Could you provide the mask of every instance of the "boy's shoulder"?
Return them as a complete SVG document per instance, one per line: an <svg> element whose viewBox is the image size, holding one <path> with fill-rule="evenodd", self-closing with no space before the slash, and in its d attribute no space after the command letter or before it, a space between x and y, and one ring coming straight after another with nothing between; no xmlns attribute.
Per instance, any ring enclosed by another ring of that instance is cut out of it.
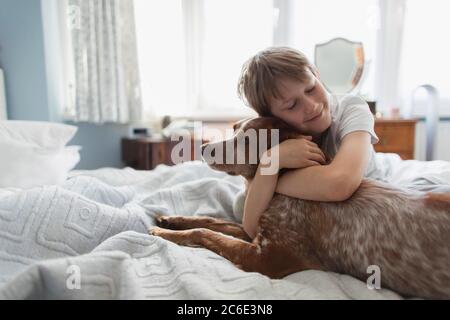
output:
<svg viewBox="0 0 450 320"><path fill-rule="evenodd" d="M333 95L336 99L338 106L343 107L351 105L364 105L368 107L368 105L366 101L361 97L357 95L347 94L343 94L345 95Z"/></svg>
<svg viewBox="0 0 450 320"><path fill-rule="evenodd" d="M361 96L346 94L348 95L330 95L331 128L335 131L346 130L345 128L350 128L363 126L369 128L373 128L374 122L374 118L366 101Z"/></svg>
<svg viewBox="0 0 450 320"><path fill-rule="evenodd" d="M369 117L371 114L369 106L365 100L361 97L356 95L347 94L343 95L330 94L329 98L330 106L332 117L336 120L354 113L360 113L367 114Z"/></svg>
<svg viewBox="0 0 450 320"><path fill-rule="evenodd" d="M346 95L334 95L331 99L331 115L332 119L331 124L331 131L334 132L334 136L339 140L348 133L355 131L366 131L370 133L372 138L372 143L375 143L379 140L374 131L374 118L366 101L362 97L348 94Z"/></svg>

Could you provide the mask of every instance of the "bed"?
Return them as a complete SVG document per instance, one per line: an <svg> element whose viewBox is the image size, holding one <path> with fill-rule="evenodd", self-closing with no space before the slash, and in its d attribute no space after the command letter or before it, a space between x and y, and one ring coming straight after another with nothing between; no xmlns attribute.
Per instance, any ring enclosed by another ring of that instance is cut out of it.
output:
<svg viewBox="0 0 450 320"><path fill-rule="evenodd" d="M160 165L151 171L137 171L130 168L120 169L105 168L91 171L71 171L63 184L24 189L0 188L0 298L7 299L235 299L403 299L397 293L386 289L369 290L366 283L347 275L311 270L295 273L280 280L272 280L260 274L243 272L222 257L206 249L184 247L147 234L147 229L153 225L153 215L158 214L183 215L206 215L235 220L234 203L244 187L243 178L214 171L203 162L193 161L172 166ZM405 183L411 168L425 165L416 161L402 162L393 156L380 158L380 161L397 161L397 169L391 176ZM450 171L449 162L426 163L430 177L443 180Z"/></svg>
<svg viewBox="0 0 450 320"><path fill-rule="evenodd" d="M106 168L95 170L71 170L80 159L78 146L65 146L75 134L77 127L56 123L14 121L0 121L0 237L0 299L324 299L403 299L397 294L387 289L371 290L366 283L347 275L311 270L295 273L280 280L274 280L257 273L247 273L237 268L229 261L206 249L185 247L148 234L147 230L154 225L155 214L174 215L204 215L238 221L245 183L243 178L212 170L204 162L196 161L182 163L175 166L160 165L150 171L139 171L129 168L120 169ZM425 162L403 161L395 154L376 154L388 182L415 189L450 192L450 163L442 161Z"/></svg>

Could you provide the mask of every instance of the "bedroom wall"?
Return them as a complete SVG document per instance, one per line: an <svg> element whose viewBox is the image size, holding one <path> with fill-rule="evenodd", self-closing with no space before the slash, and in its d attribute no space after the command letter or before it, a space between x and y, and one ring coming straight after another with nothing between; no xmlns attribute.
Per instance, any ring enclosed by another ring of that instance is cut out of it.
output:
<svg viewBox="0 0 450 320"><path fill-rule="evenodd" d="M111 167L120 168L124 166L121 160L121 138L128 135L128 126L116 124L106 124L100 125L84 123L79 124L69 123L70 124L78 126L78 132L70 144L83 146L81 152L80 150L81 159L76 168L79 169L95 169L103 167Z"/></svg>
<svg viewBox="0 0 450 320"><path fill-rule="evenodd" d="M0 67L5 71L6 95L9 119L36 120L49 120L49 111L48 107L43 35L42 28L42 21L40 1L32 0L0 0Z"/></svg>
<svg viewBox="0 0 450 320"><path fill-rule="evenodd" d="M55 22L55 17L49 9L53 0L0 0L0 66L5 72L6 91L9 120L61 121L58 110L61 102L60 87L61 82L58 76L59 56L54 44L58 39L58 28L54 26ZM81 160L76 169L94 169L102 167L122 167L120 144L120 138L128 133L128 126L109 124L105 125L81 124L70 123L80 128L70 144L82 145Z"/></svg>

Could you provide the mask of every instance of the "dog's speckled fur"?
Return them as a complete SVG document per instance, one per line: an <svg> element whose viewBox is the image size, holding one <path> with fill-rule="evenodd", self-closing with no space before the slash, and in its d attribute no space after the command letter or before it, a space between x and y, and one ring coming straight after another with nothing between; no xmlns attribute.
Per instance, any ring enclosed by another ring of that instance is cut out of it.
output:
<svg viewBox="0 0 450 320"><path fill-rule="evenodd" d="M419 193L395 188L366 178L351 198L342 202L318 202L302 200L276 194L259 220L259 232L251 243L241 225L211 218L189 217L159 217L157 224L168 229L154 228L151 233L183 245L203 246L225 257L244 270L259 272L273 278L283 277L291 273L307 269L315 269L348 274L365 281L368 277L367 266L376 265L381 268L381 286L392 289L405 296L450 299L450 194ZM235 137L250 128L280 128L280 142L299 134L275 118L256 118L239 122L235 127ZM255 165L212 165L212 168L252 178L256 169Z"/></svg>

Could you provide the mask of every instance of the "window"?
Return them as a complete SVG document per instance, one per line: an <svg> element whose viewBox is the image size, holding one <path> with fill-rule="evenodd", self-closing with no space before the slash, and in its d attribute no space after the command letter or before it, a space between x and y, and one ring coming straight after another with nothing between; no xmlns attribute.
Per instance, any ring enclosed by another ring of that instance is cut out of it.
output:
<svg viewBox="0 0 450 320"><path fill-rule="evenodd" d="M237 83L241 68L246 59L259 50L273 45L275 14L273 0L222 0L218 1L180 0L163 1L157 0L135 0L135 12L138 52L141 78L141 87L144 106L150 115L160 116L167 114L176 116L199 115L207 117L241 116L255 113L244 105L237 97Z"/></svg>
<svg viewBox="0 0 450 320"><path fill-rule="evenodd" d="M374 67L378 21L378 0L346 0L337 2L330 0L218 0L214 1L196 0L134 0L135 4L138 48L141 73L144 106L153 114L189 115L218 116L253 114L237 97L236 86L241 67L245 60L259 50L275 44L292 46L302 51L314 62L314 45L336 37L344 37L351 40L363 42L366 56L368 61L366 78L361 93L372 97L374 93Z"/></svg>
<svg viewBox="0 0 450 320"><path fill-rule="evenodd" d="M375 63L376 55L377 31L379 27L379 16L378 0L343 0L339 1L327 0L298 0L292 2L291 16L292 22L289 43L294 47L302 51L307 55L311 62L314 62L314 49L316 44L325 42L333 38L342 37L354 41L359 41L363 43L365 56L367 72L361 90L361 94L366 95L371 99L374 94Z"/></svg>
<svg viewBox="0 0 450 320"><path fill-rule="evenodd" d="M136 33L142 97L144 108L144 115L148 118L154 115L175 114L181 114L186 113L187 89L186 85L187 81L185 49L184 45L182 0L163 1L149 0L134 0Z"/></svg>
<svg viewBox="0 0 450 320"><path fill-rule="evenodd" d="M219 113L237 111L243 108L236 94L238 78L244 61L258 51L267 47L273 45L274 15L272 0L228 0L226 1L205 1L204 14L204 19L201 73L199 108L205 112L211 111Z"/></svg>
<svg viewBox="0 0 450 320"><path fill-rule="evenodd" d="M430 84L436 87L439 91L441 99L441 113L450 114L450 83L448 79L448 70L450 70L450 63L448 59L450 55L450 43L444 35L445 31L450 29L450 21L448 18L448 12L450 12L450 3L445 0L431 0L427 1L413 0L406 1L406 10L403 35L403 41L401 57L401 78L400 86L402 95L406 101L410 99L412 91L418 86L424 84ZM418 109L420 111L420 105Z"/></svg>
<svg viewBox="0 0 450 320"><path fill-rule="evenodd" d="M257 51L273 45L287 45L301 50L314 62L314 45L337 37L341 37L363 42L366 58L369 62L365 81L361 93L373 98L374 91L376 39L379 26L378 5L381 0L343 0L338 2L329 0L133 0L142 98L144 109L144 120L165 115L180 116L196 116L207 118L241 117L255 115L255 112L245 106L237 97L237 82L243 62Z"/></svg>

